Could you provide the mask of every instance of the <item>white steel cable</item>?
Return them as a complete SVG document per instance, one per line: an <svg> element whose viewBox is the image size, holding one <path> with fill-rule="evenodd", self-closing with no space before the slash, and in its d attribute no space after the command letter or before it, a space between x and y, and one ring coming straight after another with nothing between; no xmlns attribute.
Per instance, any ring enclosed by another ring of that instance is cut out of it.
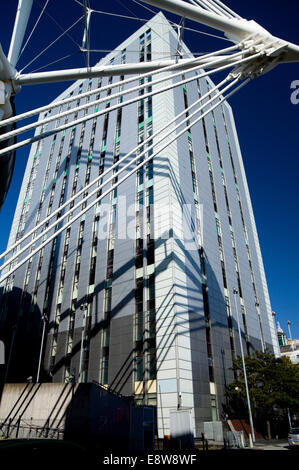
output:
<svg viewBox="0 0 299 470"><path fill-rule="evenodd" d="M36 60L53 45L60 39L80 21L84 18L84 15L83 15L75 22L65 31L59 36L49 45L45 48L29 62L18 72L21 73L30 65Z"/></svg>
<svg viewBox="0 0 299 470"><path fill-rule="evenodd" d="M137 18L139 17L129 8L120 0L116 0L117 4L118 2L119 4L120 5L130 13Z"/></svg>
<svg viewBox="0 0 299 470"><path fill-rule="evenodd" d="M78 54L82 52L83 51L76 51L76 52L69 54L58 59L49 63L38 68L33 70L32 73L34 73L48 67L49 66L59 62L73 56Z"/></svg>
<svg viewBox="0 0 299 470"><path fill-rule="evenodd" d="M193 5L198 7L199 6L202 8L206 9L206 8L205 6L200 4L197 0L189 0L189 2L193 4Z"/></svg>
<svg viewBox="0 0 299 470"><path fill-rule="evenodd" d="M198 7L198 6L207 10L208 11L219 14L219 11L214 7L210 5L209 6L209 2L205 0L190 0L192 4L193 4Z"/></svg>
<svg viewBox="0 0 299 470"><path fill-rule="evenodd" d="M20 148L46 138L59 132L88 121L94 118L129 105L141 100L164 92L195 80L196 78L192 77L178 83L172 84L169 86L134 98L122 103L119 103L115 105L85 116L74 121L69 122L54 129L37 135L7 147L4 149L0 150L0 156L18 148ZM247 62L264 54L264 52L259 52L257 54L223 66L216 71L225 69L242 63ZM187 70L190 72L203 67L196 67ZM222 62L224 59L219 59L214 61L214 65L218 62ZM213 70L206 73L210 75L215 72ZM168 77L167 81L171 80L171 77Z"/></svg>
<svg viewBox="0 0 299 470"><path fill-rule="evenodd" d="M218 39L223 40L228 42L232 42L231 40L222 36L220 36L215 34L209 33L199 30L198 30L188 27L185 26L184 28L186 31L190 31L195 32L195 33L204 35L212 37Z"/></svg>
<svg viewBox="0 0 299 470"><path fill-rule="evenodd" d="M62 27L56 19L47 11L46 10L46 15L53 21L60 30L64 32L64 27ZM67 32L67 36L80 50L80 44L78 44ZM38 0L33 0L40 6L41 6Z"/></svg>
<svg viewBox="0 0 299 470"><path fill-rule="evenodd" d="M29 138L0 150L0 156L18 148L20 148L38 141L57 133L102 115L132 104L140 100L156 95L174 88L180 84L182 85L194 80L194 76L178 83L172 84L168 87L159 89L131 99L115 105L82 117L74 121L71 121L56 128L42 133L36 136ZM254 55L238 61L227 64L222 67L226 68L231 67L241 63L249 61L253 58L257 58L264 53L260 52ZM223 58L204 64L206 66L223 62ZM203 67L201 66L197 66L185 71L187 73ZM230 57L238 56L243 53L236 53ZM2 139L4 135L6 137L11 133L6 133L1 136ZM37 127L44 122L42 121L38 121ZM213 70L206 73L209 75L213 73ZM131 94L135 89L130 89ZM168 77L167 80L171 80L172 77ZM184 72L180 72L178 75L182 74ZM117 94L113 96L117 97ZM75 109L71 111L73 113ZM143 88L147 85L141 87Z"/></svg>
<svg viewBox="0 0 299 470"><path fill-rule="evenodd" d="M188 1L194 5L196 5L196 4L195 0L190 0Z"/></svg>
<svg viewBox="0 0 299 470"><path fill-rule="evenodd" d="M53 234L39 246L0 278L0 283L1 283L45 246L79 218L96 204L110 193L129 177L145 165L159 153L170 145L189 129L196 124L228 98L237 91L248 83L251 79L247 79L240 85L227 95L222 97L219 101L208 110L202 114L193 122L189 124L181 131L169 142L164 143L164 145L140 163L120 180L109 188L107 191L93 201L86 207ZM241 79L238 77L228 86L231 87ZM190 116L187 116L186 121L190 119ZM182 121L179 126L183 125ZM197 112L202 109L200 107ZM83 204L81 200L79 204ZM206 104L210 104L210 100L209 102ZM140 158L139 154L137 158ZM57 225L56 221L55 225Z"/></svg>
<svg viewBox="0 0 299 470"><path fill-rule="evenodd" d="M150 75L155 75L169 71L175 70L180 67L180 64L173 64L154 71L144 73L137 76L132 77L125 80L116 82L110 85L94 89L62 100L58 101L52 103L21 114L17 116L13 116L9 118L4 120L0 120L0 127L5 126L14 122L25 119L57 107L61 105L69 103L75 101L79 98L81 99L90 96L99 92L103 92L111 89L115 87L122 86L133 82L143 78L146 78ZM233 46L209 53L204 55L200 57L200 59L212 57L215 55L225 53L231 52L236 49L240 48L240 45L233 45ZM191 64L197 61L199 58L193 58L185 64Z"/></svg>
<svg viewBox="0 0 299 470"><path fill-rule="evenodd" d="M142 22L148 22L149 20L144 18L130 17L132 16L125 15L109 12L98 10L96 10L92 9L92 12L95 13L102 14L110 16L119 17L121 18L134 20Z"/></svg>
<svg viewBox="0 0 299 470"><path fill-rule="evenodd" d="M147 19L131 17L114 13L98 10L93 10L93 13L97 13L106 15L111 16L120 17L126 19L130 19L139 21L144 22L148 22L149 20ZM196 30L188 27L183 28L189 30L195 32L199 34L210 36L219 39L231 42L230 40L224 37L220 36L210 33L205 32L200 30ZM176 23L168 19L169 23L174 27L178 27ZM163 24L157 22L156 25L159 24ZM146 8L145 5L141 5L145 8ZM112 52L112 49L111 51L108 52Z"/></svg>
<svg viewBox="0 0 299 470"><path fill-rule="evenodd" d="M158 13L154 10L150 8L149 7L142 4L136 0L132 0L132 1L145 9L149 11L155 15Z"/></svg>
<svg viewBox="0 0 299 470"><path fill-rule="evenodd" d="M28 131L35 128L40 127L53 121L57 119L58 115L53 115L46 118L8 132L0 135L0 141L7 140L7 139ZM96 100L83 104L75 108L71 108L58 114L60 119L76 112L79 112L85 109L87 109L103 103L107 101L108 97L103 97ZM121 91L111 95L109 95L109 100L113 100L125 95L134 93L143 89L149 85L143 84L136 87ZM160 79L150 82L150 87L161 83L166 81L165 77L161 77ZM187 73L196 70L203 65L196 65L195 67L185 70L184 73ZM182 71L179 71L171 76L171 79L175 78L178 76L182 75ZM234 58L244 54L242 52L237 52L229 57ZM223 61L223 58L210 62L217 64L220 60ZM195 59L199 61L202 60L202 57ZM55 133L61 128L56 128L54 132ZM205 64L205 68L208 64ZM109 88L112 88L111 84ZM113 88L116 86L114 84ZM102 110L102 115L104 112ZM122 84L123 87L123 81Z"/></svg>
<svg viewBox="0 0 299 470"><path fill-rule="evenodd" d="M90 65L89 42L90 44L90 31L89 29L90 21L92 10L87 7L87 3L86 0L84 0L84 23L85 27L84 32L82 43L82 52L85 47L86 51L86 63L87 69L89 69Z"/></svg>
<svg viewBox="0 0 299 470"><path fill-rule="evenodd" d="M205 103L198 109L188 116L176 126L172 129L157 142L148 147L140 153L137 153L137 150L145 145L147 141L152 140L155 136L151 135L144 141L108 169L102 174L97 177L89 186L94 185L96 181L101 179L131 155L136 153L135 158L131 159L121 170L115 173L106 180L99 186L94 189L91 193L86 196L49 226L44 229L39 235L34 238L24 247L13 255L1 266L0 270L2 271L12 262L24 252L37 242L40 238L45 236L48 232L54 228L66 217L71 213L72 213L91 197L118 176L135 162L141 158L154 147L165 140L166 138L184 124L187 120L191 118L201 110L207 106L221 94L220 92L206 103ZM30 235L36 231L58 212L62 210L64 206L69 205L71 201L78 197L80 193L78 193L74 196L62 206L58 208L37 226L32 229L29 233L24 236L16 243L7 250L7 253L22 243ZM198 99L194 104L185 109L170 122L156 133L155 134L159 134L166 129L178 119L192 108L205 99L214 91L223 84L228 81L227 77L226 79L203 96ZM81 193L87 191L87 186L81 189ZM196 76L197 80L202 77ZM6 254L2 253L1 258Z"/></svg>
<svg viewBox="0 0 299 470"><path fill-rule="evenodd" d="M10 258L1 266L0 271L4 269L9 264L47 233L58 225L62 220L79 207L86 201L115 178L116 177L144 155L176 130L184 123L186 122L187 118L178 124L175 128L171 130L159 140L140 153L137 154L138 150L148 142L166 130L174 123L195 106L208 97L213 92L225 84L230 79L226 78L222 82L200 98L195 102L160 129L150 136L109 168L88 185L83 188L75 195L54 211L45 219L36 226L2 254L1 253L0 259L21 244L27 238L38 230L55 215L60 212L75 199L76 199L89 188L102 179L110 172L112 171L131 155L136 153L136 156L132 159L123 167L119 171L115 173L92 191L91 193L87 195L74 206L68 210L65 214L61 215L52 225L45 228L39 235L32 239L29 243ZM204 108L225 91L224 89L207 102L200 107L200 110ZM196 110L188 118L190 119L200 111ZM201 78L199 75L197 79Z"/></svg>
<svg viewBox="0 0 299 470"><path fill-rule="evenodd" d="M140 168L142 167L156 156L156 154L160 152L174 141L188 129L190 128L206 116L210 112L214 109L218 107L223 101L227 99L233 94L248 83L250 80L249 78L238 87L226 96L224 97L206 112L203 114L195 121L182 131L170 142L166 144L156 152L141 163L127 175L119 181L103 194L87 207L78 214L63 227L57 231L48 239L33 252L32 252L23 260L19 264L14 266L14 267L10 272L5 274L0 280L0 283L12 274L12 273L27 261L51 241L55 238L66 228L74 222L86 212L94 205L106 196ZM235 82L240 79L236 77Z"/></svg>
<svg viewBox="0 0 299 470"><path fill-rule="evenodd" d="M48 216L20 239L13 245L8 248L5 252L0 255L0 260L10 252L22 243L30 236L38 230L47 222L67 206L97 183L109 173L122 163L129 157L135 153L148 142L154 138L156 138L159 134L165 130L179 118L187 112L185 110L182 112L164 126L148 137L144 141L139 144L127 154L115 163L92 181L55 210ZM227 80L227 78L218 85L213 88L214 91L224 84ZM198 101L199 102L205 99L211 92L210 90L206 95L202 96ZM196 75L196 80L202 78L207 74ZM189 106L188 111L192 109L197 103L197 102ZM89 194L88 197L89 198L93 194ZM98 192L99 187L95 188ZM55 221L55 225L59 222ZM33 240L36 241L37 237ZM140 158L139 154L137 158ZM82 201L79 202L82 204ZM11 261L11 257L9 261Z"/></svg>
<svg viewBox="0 0 299 470"><path fill-rule="evenodd" d="M155 15L158 13L147 6L144 6L146 5L140 3L136 0L132 0L133 2L137 4L141 7L150 11ZM164 42L167 44L167 41L163 35L156 31L152 25L151 27L152 31ZM174 26L174 24L171 22L170 22L172 26ZM176 26L176 27L179 25L175 25ZM155 24L157 24L156 22Z"/></svg>
<svg viewBox="0 0 299 470"><path fill-rule="evenodd" d="M7 133L0 136L0 141L26 131L35 127L38 127L54 120L58 118L56 114L48 118L17 129L15 131L11 131L10 135ZM60 119L61 118L78 111L89 108L107 101L107 96L102 98L86 103L78 107L70 109L59 114ZM205 67L223 60L227 58L235 58L244 54L242 52L237 52L237 53L221 57L221 59L216 59L214 61L207 63L195 65L195 68L185 69L184 74L194 70L200 67ZM115 99L125 95L143 89L147 85L139 85L139 86L125 90L109 96L109 100ZM119 85L124 86L126 82L125 80L100 88L96 89L100 92L110 89L115 88ZM201 62L206 56L201 56L198 58L193 58L186 62L186 66L196 62ZM165 81L164 77L151 82L151 87ZM159 70L159 74L165 71L174 66L170 66ZM182 74L181 70L170 77L174 78ZM140 75L131 80L139 80L143 77ZM96 90L92 90L92 94L95 94ZM150 72L145 75L154 75ZM65 105L66 100L62 101ZM179 66L175 67L179 69Z"/></svg>
<svg viewBox="0 0 299 470"><path fill-rule="evenodd" d="M33 28L21 51L18 57L18 61L19 60L24 51L32 36L43 14L49 2L49 0L47 0L44 6L43 7L41 12Z"/></svg>
<svg viewBox="0 0 299 470"><path fill-rule="evenodd" d="M221 8L219 5L216 4L215 5L213 1L209 0L201 0L203 3L208 4L210 5L210 9L216 13L229 18L233 18L233 16L229 13ZM199 0L195 0L197 1Z"/></svg>
<svg viewBox="0 0 299 470"><path fill-rule="evenodd" d="M178 84L173 84L168 87L151 92L144 95L133 98L125 102L117 104L108 108L93 113L85 116L74 121L69 122L54 129L45 132L24 140L16 144L8 146L4 149L0 150L0 156L18 148L20 148L48 137L58 132L63 131L71 127L75 126L99 116L126 106L140 100L141 99L156 95L178 86ZM221 70L252 60L253 58L257 58L264 54L264 52L260 52L251 56L225 65L216 71ZM205 67L222 63L224 59L223 57L211 62L205 63ZM203 68L202 64L184 71L186 73ZM179 84L185 84L194 80L194 76L184 80ZM237 53L230 56L230 58L235 58L243 53ZM38 121L35 127L38 127L47 120L42 121ZM69 111L69 114L75 113L76 107ZM214 69L206 73L210 75L214 73ZM173 77L168 77L163 81L169 81ZM88 102L88 107L92 107L96 102L95 100L91 106ZM10 133L1 135L7 138ZM114 94L114 98L120 94ZM136 88L130 90L132 93ZM144 84L142 88L147 87ZM179 75L184 72L180 72Z"/></svg>
<svg viewBox="0 0 299 470"><path fill-rule="evenodd" d="M229 7L219 0L214 0L215 4L216 3L220 6L225 10L228 12L234 17L238 19L242 19L242 17L240 16L231 9Z"/></svg>
<svg viewBox="0 0 299 470"><path fill-rule="evenodd" d="M213 13L195 6L182 0L141 0L147 4L154 5L180 16L184 16L189 19L205 25L217 30L225 32L226 37L228 34L233 41L239 41L252 34L256 34L260 32L259 26L249 21L245 20L239 21L235 18L233 19ZM299 47L290 43L289 46L288 57L294 57L293 53L298 53Z"/></svg>

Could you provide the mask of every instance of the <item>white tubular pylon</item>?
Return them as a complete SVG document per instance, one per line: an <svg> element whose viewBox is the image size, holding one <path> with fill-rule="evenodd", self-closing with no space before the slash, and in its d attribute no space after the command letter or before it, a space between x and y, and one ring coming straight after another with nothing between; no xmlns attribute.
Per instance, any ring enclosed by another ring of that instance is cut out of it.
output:
<svg viewBox="0 0 299 470"><path fill-rule="evenodd" d="M9 50L7 58L11 65L15 66L18 60L23 41L29 18L32 6L33 0L19 0L13 32Z"/></svg>
<svg viewBox="0 0 299 470"><path fill-rule="evenodd" d="M11 77L15 75L15 70L8 61L4 53L0 43L0 120L5 119L12 115L12 110L10 102L10 98L14 91L12 86Z"/></svg>
<svg viewBox="0 0 299 470"><path fill-rule="evenodd" d="M20 87L13 83L12 79L16 74L15 66L17 62L20 51L25 33L32 5L33 0L19 0L12 37L8 54L8 57L6 57L0 44L0 120L5 119L12 115L13 113L10 101L11 96L19 91Z"/></svg>
<svg viewBox="0 0 299 470"><path fill-rule="evenodd" d="M14 81L18 86L66 81L89 78L107 76L133 75L141 73L147 73L149 74L154 71L159 71L161 68L173 66L177 64L177 69L186 70L191 59L183 59L178 62L173 59L162 60L136 63L131 63L118 65L100 66L90 67L87 71L87 68L81 68L57 71L22 74L14 76ZM208 59L199 57L196 61L203 67L208 68L210 64L207 64ZM225 61L230 60L228 55L216 57Z"/></svg>

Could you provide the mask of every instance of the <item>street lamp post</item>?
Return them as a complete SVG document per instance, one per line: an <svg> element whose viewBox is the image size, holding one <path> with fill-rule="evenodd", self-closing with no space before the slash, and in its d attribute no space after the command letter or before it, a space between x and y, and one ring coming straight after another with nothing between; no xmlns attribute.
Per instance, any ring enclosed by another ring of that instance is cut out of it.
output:
<svg viewBox="0 0 299 470"><path fill-rule="evenodd" d="M37 383L39 382L40 372L42 356L43 348L44 344L45 328L46 323L47 319L47 317L44 313L42 316L43 324L43 328L41 344L40 351L38 367L37 373L37 377L36 381Z"/></svg>
<svg viewBox="0 0 299 470"><path fill-rule="evenodd" d="M261 335L261 341L262 351L264 354L265 350L265 343L264 339L262 323L261 318L260 309L260 305L257 301L255 304L256 306L258 317L260 327Z"/></svg>
<svg viewBox="0 0 299 470"><path fill-rule="evenodd" d="M235 304L235 308L237 317L238 330L239 336L240 346L242 361L244 377L246 392L248 408L250 424L252 436L252 441L255 442L255 435L253 421L251 407L247 377L245 362L243 348L241 334L240 324L239 320L239 316L236 297L238 293L238 290L234 288L233 291Z"/></svg>
<svg viewBox="0 0 299 470"><path fill-rule="evenodd" d="M291 323L289 320L287 321L289 334L291 345L292 351L294 351L294 346L291 333L291 329L290 327Z"/></svg>
<svg viewBox="0 0 299 470"><path fill-rule="evenodd" d="M17 330L17 324L12 327L12 337L9 354L6 367L3 383L5 386L7 378L10 365L13 348L16 334Z"/></svg>
<svg viewBox="0 0 299 470"><path fill-rule="evenodd" d="M82 382L82 371L83 363L84 345L85 333L86 321L88 305L89 304L85 303L81 305L80 308L83 312L82 326L81 345L80 354L79 367L78 382Z"/></svg>

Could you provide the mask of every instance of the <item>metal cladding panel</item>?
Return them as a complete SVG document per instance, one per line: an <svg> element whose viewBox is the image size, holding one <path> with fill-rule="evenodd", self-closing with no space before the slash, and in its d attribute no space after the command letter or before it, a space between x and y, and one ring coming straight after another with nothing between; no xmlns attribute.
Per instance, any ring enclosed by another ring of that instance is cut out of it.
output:
<svg viewBox="0 0 299 470"><path fill-rule="evenodd" d="M121 316L113 319L111 323L111 334L109 374L109 382L112 388L118 392L125 395L131 395L133 388L133 372L132 367L134 354L133 327L133 316Z"/></svg>
<svg viewBox="0 0 299 470"><path fill-rule="evenodd" d="M99 239L97 246L97 259L95 275L94 306L93 304L94 312L94 316L93 320L96 325L99 322L103 319L103 314L104 294L106 275L106 268L107 258L106 254L107 244L107 240L103 240Z"/></svg>
<svg viewBox="0 0 299 470"><path fill-rule="evenodd" d="M263 330L265 342L271 344L276 354L279 350L275 328L272 316L272 312L261 254L258 237L255 224L246 178L238 141L236 134L234 121L231 109L228 107L227 115L229 116L228 123L229 131L232 138L232 146L238 179L241 183L239 188L243 207L246 226L248 230L249 245L251 253L253 268L258 296L262 320Z"/></svg>
<svg viewBox="0 0 299 470"><path fill-rule="evenodd" d="M136 179L136 174L133 174L120 184L117 190L116 231L116 241L114 249L113 274L112 295L112 318L119 318L128 315L134 315L135 309L135 221L134 223L137 184ZM122 121L120 141L120 158L128 153L131 149L136 147L137 143L137 133L138 125L136 104L124 108L122 112ZM120 174L119 180L125 177L134 167L134 163ZM121 169L128 160L119 166ZM137 60L137 55L131 60Z"/></svg>
<svg viewBox="0 0 299 470"><path fill-rule="evenodd" d="M194 228L189 232L193 239L188 239L184 247L184 260L182 264L186 273L186 301L189 313L189 326L191 354L193 367L193 379L194 381L197 373L201 379L207 374L207 369L206 365L198 369L196 365L199 355L204 364L207 364L207 353L205 339L205 334L203 304L202 296L200 262L198 250L198 243L194 232L195 222L195 216L194 197L192 187L190 183L191 173L190 157L189 155L187 134L185 134L178 139L178 148L179 160L181 200L190 208L191 213L190 224L189 228ZM183 91L181 86L174 91L175 113L177 114L184 109ZM189 105L193 103L198 97L196 84L187 85ZM198 149L194 146L194 153L196 160L198 157ZM177 244L181 245L183 241L177 240ZM205 347L199 349L201 343ZM192 137L195 133L192 127Z"/></svg>

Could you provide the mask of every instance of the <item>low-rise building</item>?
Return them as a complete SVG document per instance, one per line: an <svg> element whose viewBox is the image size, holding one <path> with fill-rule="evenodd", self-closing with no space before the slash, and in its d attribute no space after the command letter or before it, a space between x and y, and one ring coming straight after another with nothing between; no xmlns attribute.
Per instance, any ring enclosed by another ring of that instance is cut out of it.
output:
<svg viewBox="0 0 299 470"><path fill-rule="evenodd" d="M281 356L286 356L290 358L291 362L295 364L299 364L299 340L297 339L287 339L287 336L282 329L279 322L277 322L277 332L278 340L280 348Z"/></svg>

